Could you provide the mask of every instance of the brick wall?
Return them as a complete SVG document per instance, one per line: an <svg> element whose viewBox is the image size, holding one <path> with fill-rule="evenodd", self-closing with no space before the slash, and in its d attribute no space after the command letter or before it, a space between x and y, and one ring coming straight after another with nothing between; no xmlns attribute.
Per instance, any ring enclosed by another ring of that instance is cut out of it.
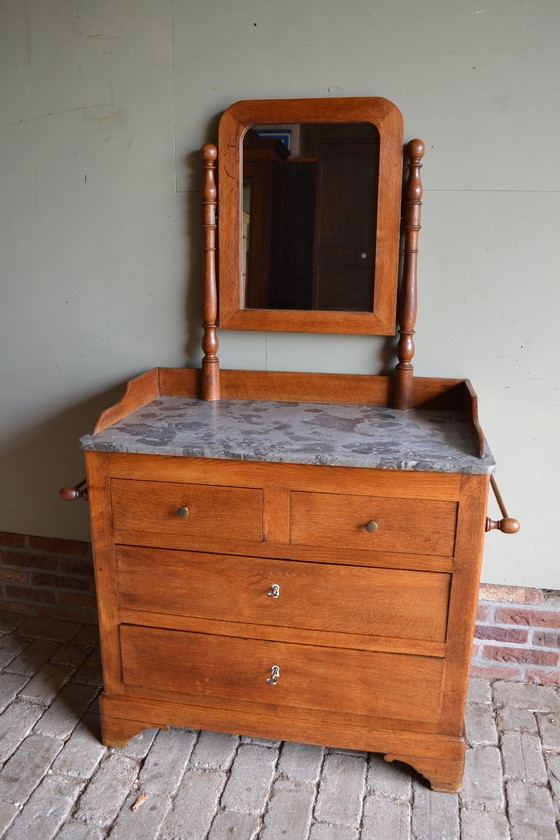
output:
<svg viewBox="0 0 560 840"><path fill-rule="evenodd" d="M90 543L7 533L0 533L0 608L21 614L74 620L94 624L97 619L92 557Z"/></svg>
<svg viewBox="0 0 560 840"><path fill-rule="evenodd" d="M471 673L477 676L560 686L560 593L527 588L481 585ZM93 624L97 619L91 548L89 543L5 533L0 533L0 608L24 614L75 620Z"/></svg>
<svg viewBox="0 0 560 840"><path fill-rule="evenodd" d="M560 685L560 593L529 588L481 585L471 671L473 675L492 679L496 678L548 685Z"/></svg>

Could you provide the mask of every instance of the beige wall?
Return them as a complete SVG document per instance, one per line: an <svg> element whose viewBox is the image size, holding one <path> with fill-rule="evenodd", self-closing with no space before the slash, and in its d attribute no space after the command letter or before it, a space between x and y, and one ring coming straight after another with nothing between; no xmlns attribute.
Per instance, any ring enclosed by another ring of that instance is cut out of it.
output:
<svg viewBox="0 0 560 840"><path fill-rule="evenodd" d="M523 522L518 537L488 534L483 578L489 582L560 588L560 567L553 528L558 500L560 403L556 368L560 347L552 318L560 309L558 267L559 114L558 101L560 10L557 0L495 0L488 8L478 0L283 0L5 0L0 5L2 213L0 228L1 298L0 530L87 539L87 506L59 502L56 488L79 479L84 471L76 441L103 407L115 400L125 379L156 365L198 364L200 239L198 227L199 145L214 138L218 114L236 99L310 96L381 95L393 100L404 113L407 136L426 140L424 218L420 262L420 306L415 367L418 375L470 377L479 393L482 422L498 463L498 478L511 513ZM223 365L301 370L304 349L310 370L376 372L381 347L376 339L316 336L222 334L221 355Z"/></svg>

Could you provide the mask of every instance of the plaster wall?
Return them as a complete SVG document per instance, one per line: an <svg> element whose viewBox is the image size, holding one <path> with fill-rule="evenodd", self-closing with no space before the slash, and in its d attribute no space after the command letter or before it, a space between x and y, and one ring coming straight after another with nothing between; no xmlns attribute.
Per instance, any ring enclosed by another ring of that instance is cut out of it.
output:
<svg viewBox="0 0 560 840"><path fill-rule="evenodd" d="M425 141L423 223L415 368L419 376L470 377L479 395L482 423L498 463L497 476L511 514L523 522L518 536L487 535L483 578L486 582L560 589L559 552L554 528L560 466L560 400L556 368L560 348L553 318L560 308L557 256L560 112L558 102L560 7L555 0L495 0L488 8L479 0L355 0L350 4L333 0L65 0L5 0L0 5L1 306L0 311L0 530L87 540L87 506L59 502L56 488L79 480L84 472L76 438L90 429L98 412L118 398L125 380L151 367L199 364L201 239L199 228L200 144L215 138L219 113L236 99L381 95L395 102L404 114L407 140L417 135ZM222 333L220 356L225 367L377 373L382 342L365 337Z"/></svg>

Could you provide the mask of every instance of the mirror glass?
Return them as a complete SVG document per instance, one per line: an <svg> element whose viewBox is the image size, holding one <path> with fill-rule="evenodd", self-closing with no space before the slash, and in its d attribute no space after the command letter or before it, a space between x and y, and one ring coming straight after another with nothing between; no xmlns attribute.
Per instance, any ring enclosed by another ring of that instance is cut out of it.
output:
<svg viewBox="0 0 560 840"><path fill-rule="evenodd" d="M379 162L379 131L370 123L298 123L279 125L254 125L244 134L242 158L242 244L241 287L242 304L245 309L346 311L372 312L374 296L375 247Z"/></svg>

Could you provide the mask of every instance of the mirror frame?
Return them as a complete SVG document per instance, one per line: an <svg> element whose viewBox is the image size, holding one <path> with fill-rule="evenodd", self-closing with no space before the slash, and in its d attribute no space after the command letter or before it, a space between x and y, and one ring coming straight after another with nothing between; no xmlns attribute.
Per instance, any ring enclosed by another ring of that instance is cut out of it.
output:
<svg viewBox="0 0 560 840"><path fill-rule="evenodd" d="M403 179L403 118L397 107L386 99L374 97L283 100L250 100L237 102L224 112L219 125L218 166L219 299L219 325L221 329L316 333L394 335L396 331L402 183ZM372 123L377 129L380 136L377 218L373 308L372 312L297 310L247 309L243 307L241 283L242 243L242 173L243 136L252 125L290 123Z"/></svg>

